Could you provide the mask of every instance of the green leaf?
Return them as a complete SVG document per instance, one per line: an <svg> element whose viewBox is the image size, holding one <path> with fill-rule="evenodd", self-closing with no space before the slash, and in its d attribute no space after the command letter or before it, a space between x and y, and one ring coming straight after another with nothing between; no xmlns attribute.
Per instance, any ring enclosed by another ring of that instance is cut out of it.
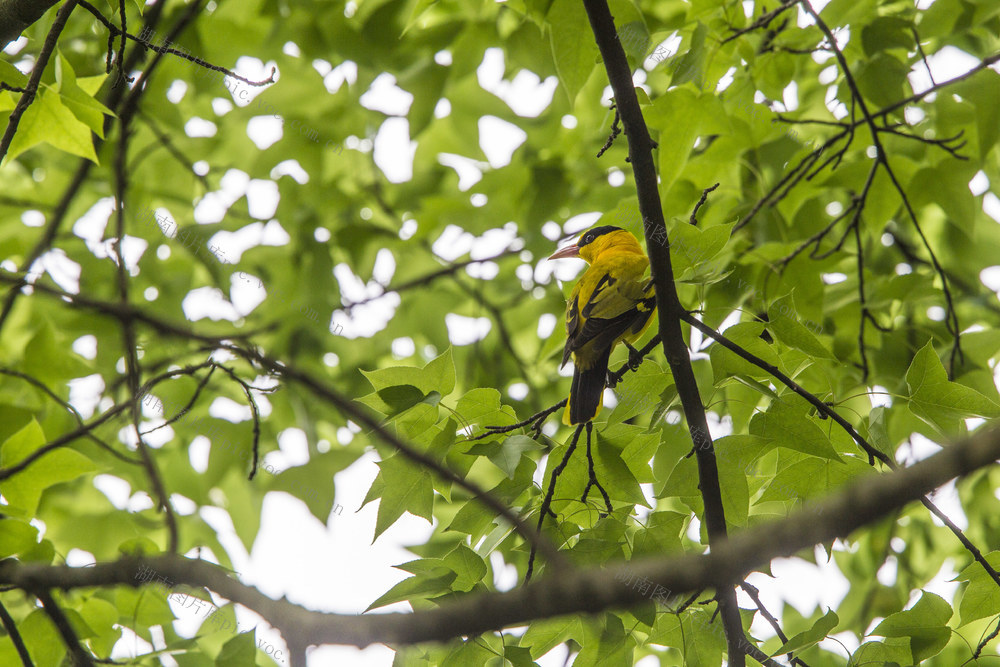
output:
<svg viewBox="0 0 1000 667"><path fill-rule="evenodd" d="M384 484L379 505L373 541L394 523L405 512L424 518L430 523L433 518L432 514L434 494L430 473L405 460L401 454L397 454L377 463L380 469L380 476Z"/></svg>
<svg viewBox="0 0 1000 667"><path fill-rule="evenodd" d="M614 614L609 613L604 615L605 624L598 641L586 642L573 663L576 667L599 667L609 665L627 664L631 662L636 642L631 633L626 633L621 619Z"/></svg>
<svg viewBox="0 0 1000 667"><path fill-rule="evenodd" d="M543 449L543 445L526 436L516 435L505 439L496 452L489 456L489 460L502 470L510 479L514 478L516 470L525 452Z"/></svg>
<svg viewBox="0 0 1000 667"><path fill-rule="evenodd" d="M908 646L909 641L896 639L883 642L867 642L861 645L848 662L849 667L873 667L877 665L881 667L901 667L914 664L914 660Z"/></svg>
<svg viewBox="0 0 1000 667"><path fill-rule="evenodd" d="M743 359L717 343L713 343L709 349L713 372L716 384L728 381L736 374L752 379L770 380L771 376L768 372ZM745 322L734 325L725 330L726 337L741 347L774 366L778 366L780 361L773 347L759 337L766 326L761 322Z"/></svg>
<svg viewBox="0 0 1000 667"><path fill-rule="evenodd" d="M407 384L387 387L376 392L378 396L390 409L389 416L394 416L412 407L424 399L425 394L415 386Z"/></svg>
<svg viewBox="0 0 1000 667"><path fill-rule="evenodd" d="M596 445L594 449L595 473L608 493L612 500L621 500L649 507L636 478L622 458L623 452L615 441L607 439L599 432L595 432ZM586 457L580 457L584 462Z"/></svg>
<svg viewBox="0 0 1000 667"><path fill-rule="evenodd" d="M452 589L460 591L471 591L483 578L489 570L483 558L463 544L459 544L456 548L443 559L443 564L458 575L452 583Z"/></svg>
<svg viewBox="0 0 1000 667"><path fill-rule="evenodd" d="M0 520L0 558L5 558L33 548L38 544L38 529L31 525L14 519Z"/></svg>
<svg viewBox="0 0 1000 667"><path fill-rule="evenodd" d="M453 390L455 386L455 366L450 348L421 368L399 366L369 371L361 371L377 392L393 387L412 385L424 396L436 392L442 396L448 396ZM403 400L403 395L394 393L393 398L398 401ZM405 395L410 396L411 392Z"/></svg>
<svg viewBox="0 0 1000 667"><path fill-rule="evenodd" d="M768 484L767 488L761 497L759 502L777 501L793 503L803 500L821 497L841 487L858 477L874 474L873 470L865 462L853 457L846 457L841 461L811 458L806 458L781 470Z"/></svg>
<svg viewBox="0 0 1000 667"><path fill-rule="evenodd" d="M712 620L711 613L690 609L679 616L667 613L658 614L656 623L649 637L649 642L678 649L683 657L682 664L686 667L718 667L722 662L722 655L726 645L724 632L718 619Z"/></svg>
<svg viewBox="0 0 1000 667"><path fill-rule="evenodd" d="M908 52L913 48L913 42L912 23L896 16L877 16L862 29L861 35L865 53L870 57L881 51L894 48L904 49Z"/></svg>
<svg viewBox="0 0 1000 667"><path fill-rule="evenodd" d="M0 64L0 81L15 87L24 88L28 82L28 77L24 74L8 61L2 61Z"/></svg>
<svg viewBox="0 0 1000 667"><path fill-rule="evenodd" d="M537 659L544 655L571 636L578 636L582 631L581 620L577 618L564 616L550 619L542 619L531 622L527 630L522 636L519 642L519 646L530 647L532 659Z"/></svg>
<svg viewBox="0 0 1000 667"><path fill-rule="evenodd" d="M951 606L940 596L925 591L912 609L891 614L874 629L871 634L886 637L909 637L913 659L917 662L927 659L939 653L951 638L951 629L946 625L953 613Z"/></svg>
<svg viewBox="0 0 1000 667"><path fill-rule="evenodd" d="M828 610L826 614L815 622L810 629L796 634L783 644L779 650L773 653L771 657L790 652L798 652L810 647L827 637L830 633L839 623L839 618L833 610Z"/></svg>
<svg viewBox="0 0 1000 667"><path fill-rule="evenodd" d="M702 230L686 221L676 221L670 229L669 236L672 262L675 278L685 277L689 270L704 267L707 262L719 254L729 241L731 234L731 230L735 223L718 225Z"/></svg>
<svg viewBox="0 0 1000 667"><path fill-rule="evenodd" d="M71 378L89 374L93 371L84 360L74 354L66 354L62 353L70 343L63 332L56 331L47 320L39 328L24 350L24 371L43 381L54 382L64 382Z"/></svg>
<svg viewBox="0 0 1000 667"><path fill-rule="evenodd" d="M963 590L959 607L961 626L976 620L1000 614L1000 588L979 562L974 561L960 572L955 580L967 581L968 585ZM993 551L985 555L985 559L995 570L1000 568L1000 551Z"/></svg>
<svg viewBox="0 0 1000 667"><path fill-rule="evenodd" d="M76 77L68 60L60 53L56 63L56 72L57 90L60 96L61 101L74 115L78 119L84 123L103 140L105 115L115 116L113 112L95 99L93 94L87 92L77 84Z"/></svg>
<svg viewBox="0 0 1000 667"><path fill-rule="evenodd" d="M636 531L633 540L633 557L638 557L682 552L681 533L688 520L688 515L670 511L658 511L650 514L645 522L645 526Z"/></svg>
<svg viewBox="0 0 1000 667"><path fill-rule="evenodd" d="M652 128L661 130L658 140L660 144L658 170L662 189L667 190L674 182L683 169L700 131L703 120L698 108L698 97L694 92L686 88L677 88L668 91L653 101L653 107L647 115L647 121Z"/></svg>
<svg viewBox="0 0 1000 667"><path fill-rule="evenodd" d="M896 100L903 98L911 92L907 79L907 75L910 70L908 66L884 52L880 52L869 60L862 62L855 75L859 87L863 95L872 101L879 107L889 106Z"/></svg>
<svg viewBox="0 0 1000 667"><path fill-rule="evenodd" d="M833 447L829 437L810 419L787 403L781 401L772 403L766 412L756 414L752 419L750 425L750 434L769 439L776 445L815 456L836 461L842 460Z"/></svg>
<svg viewBox="0 0 1000 667"><path fill-rule="evenodd" d="M500 392L492 388L478 388L468 391L458 402L454 411L460 416L460 424L464 429L480 425L506 426L516 422L511 409L502 405Z"/></svg>
<svg viewBox="0 0 1000 667"><path fill-rule="evenodd" d="M82 475L97 470L93 462L82 454L65 446L42 456L24 470L0 482L0 491L8 501L10 510L16 510L21 516L30 517L35 516L42 493L51 486L73 480ZM47 440L39 424L34 420L6 440L0 447L0 468L10 468L44 445Z"/></svg>
<svg viewBox="0 0 1000 667"><path fill-rule="evenodd" d="M224 644L215 661L216 667L242 667L255 664L256 646L254 642L255 632L239 633Z"/></svg>
<svg viewBox="0 0 1000 667"><path fill-rule="evenodd" d="M749 506L749 491L745 466L738 460L720 451L717 456L719 479L726 522L734 526L745 527L747 522Z"/></svg>
<svg viewBox="0 0 1000 667"><path fill-rule="evenodd" d="M593 39L580 39L581 34L590 34L590 25L584 6L574 0L553 0L546 17L548 22L553 56L560 83L567 94L571 109L575 101L577 94L592 74L600 57L599 51Z"/></svg>
<svg viewBox="0 0 1000 667"><path fill-rule="evenodd" d="M648 359L635 372L627 373L619 385L615 388L618 403L608 418L608 426L620 423L637 415L651 412L652 408L657 404L662 393L671 382L670 375L658 364Z"/></svg>
<svg viewBox="0 0 1000 667"><path fill-rule="evenodd" d="M51 621L42 609L34 609L18 625L18 629L35 665L47 665L55 667L66 653L65 645L60 639L60 635ZM20 659L16 659L12 664L20 664Z"/></svg>
<svg viewBox="0 0 1000 667"><path fill-rule="evenodd" d="M768 307L768 322L767 327L780 341L793 348L800 350L813 357L834 359L834 355L817 339L813 332L799 321L794 315L796 311L789 295L776 300Z"/></svg>
<svg viewBox="0 0 1000 667"><path fill-rule="evenodd" d="M5 165L16 158L21 154L43 142L67 153L88 159L97 164L98 159L94 149L91 130L87 125L76 118L71 110L61 102L60 97L54 90L43 90L23 115L3 163Z"/></svg>
<svg viewBox="0 0 1000 667"><path fill-rule="evenodd" d="M671 65L672 76L671 85L678 86L689 81L694 82L699 89L703 89L705 80L706 56L705 43L708 32L707 26L699 22L692 34L689 50L681 56L672 60Z"/></svg>
<svg viewBox="0 0 1000 667"><path fill-rule="evenodd" d="M396 602L407 601L412 603L416 599L422 599L450 591L452 582L456 580L457 576L454 572L449 572L443 575L434 577L415 576L407 578L391 587L388 591L369 605L365 612Z"/></svg>
<svg viewBox="0 0 1000 667"><path fill-rule="evenodd" d="M325 524L330 517L331 511L334 510L335 485L330 472L329 459L322 456L304 465L291 467L270 478L269 490L286 492L305 503L312 515Z"/></svg>
<svg viewBox="0 0 1000 667"><path fill-rule="evenodd" d="M909 407L912 412L925 421L946 433L954 430L961 419L973 416L986 417L990 418L1000 416L1000 405L973 389L947 379L947 374L930 341L915 356L905 374L909 389Z"/></svg>

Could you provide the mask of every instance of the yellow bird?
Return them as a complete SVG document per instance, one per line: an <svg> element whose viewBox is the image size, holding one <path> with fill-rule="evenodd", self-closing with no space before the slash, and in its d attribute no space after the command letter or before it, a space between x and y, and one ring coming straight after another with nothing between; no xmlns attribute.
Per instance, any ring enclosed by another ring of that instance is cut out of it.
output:
<svg viewBox="0 0 1000 667"><path fill-rule="evenodd" d="M613 348L622 341L634 352L631 344L640 338L652 322L656 307L655 293L651 279L646 277L648 258L632 233L615 226L597 226L584 233L576 243L554 253L548 259L581 258L590 264L573 289L568 302L566 314L567 338L561 368L572 356L575 366L571 390L562 421L569 426L593 420L600 410L607 380L609 359Z"/></svg>

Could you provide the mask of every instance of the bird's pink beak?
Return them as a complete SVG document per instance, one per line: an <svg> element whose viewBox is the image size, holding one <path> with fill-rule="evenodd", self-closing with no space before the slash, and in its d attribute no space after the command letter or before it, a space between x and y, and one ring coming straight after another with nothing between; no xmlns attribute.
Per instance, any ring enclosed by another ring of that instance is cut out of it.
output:
<svg viewBox="0 0 1000 667"><path fill-rule="evenodd" d="M580 258L579 247L574 243L559 250L547 258L551 260L565 258Z"/></svg>

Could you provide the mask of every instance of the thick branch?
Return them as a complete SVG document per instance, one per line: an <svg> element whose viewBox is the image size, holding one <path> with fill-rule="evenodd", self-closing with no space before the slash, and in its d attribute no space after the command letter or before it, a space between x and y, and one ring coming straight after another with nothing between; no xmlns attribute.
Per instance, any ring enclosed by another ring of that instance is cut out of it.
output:
<svg viewBox="0 0 1000 667"><path fill-rule="evenodd" d="M118 584L140 586L136 573L142 565L178 583L208 587L221 596L255 610L282 633L289 644L342 644L364 647L373 643L406 644L445 640L528 623L533 620L583 612L593 613L648 601L648 596L614 578L627 572L647 578L677 594L708 588L730 587L775 558L791 556L811 546L846 536L957 477L994 463L1000 455L1000 431L982 431L910 467L880 476L868 476L821 502L809 503L786 519L761 525L739 534L714 547L710 554L636 560L619 567L575 570L558 577L544 578L508 592L477 595L427 611L356 616L309 611L283 600L272 599L230 577L216 565L169 554L151 558L132 557L84 568L23 563L11 559L0 562L0 583L28 590L85 588Z"/></svg>
<svg viewBox="0 0 1000 667"><path fill-rule="evenodd" d="M46 11L58 2L58 0L0 0L0 49L4 48L11 42L17 39L23 31L42 17Z"/></svg>
<svg viewBox="0 0 1000 667"><path fill-rule="evenodd" d="M632 166L646 238L646 244L657 301L660 338L677 387L696 453L706 526L712 551L726 538L726 526L716 459L705 412L681 328L681 316L686 313L679 300L674 282L668 243L658 242L659 231L665 238L666 232L652 152L654 142L650 136L639 106L626 56L614 28L614 20L605 0L583 0L605 66L628 142L630 162ZM727 638L730 667L742 667L745 663L743 647L745 640L734 589L719 591L718 595Z"/></svg>

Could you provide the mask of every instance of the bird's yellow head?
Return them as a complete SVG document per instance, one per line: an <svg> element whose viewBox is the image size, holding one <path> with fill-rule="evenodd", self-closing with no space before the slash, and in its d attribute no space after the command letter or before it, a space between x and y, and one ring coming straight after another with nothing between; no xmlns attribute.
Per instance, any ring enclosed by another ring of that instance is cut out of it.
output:
<svg viewBox="0 0 1000 667"><path fill-rule="evenodd" d="M551 255L548 259L571 258L581 258L592 264L602 253L613 248L618 251L643 253L642 247L631 233L616 226L605 225L592 228L583 234L576 243L566 247Z"/></svg>

